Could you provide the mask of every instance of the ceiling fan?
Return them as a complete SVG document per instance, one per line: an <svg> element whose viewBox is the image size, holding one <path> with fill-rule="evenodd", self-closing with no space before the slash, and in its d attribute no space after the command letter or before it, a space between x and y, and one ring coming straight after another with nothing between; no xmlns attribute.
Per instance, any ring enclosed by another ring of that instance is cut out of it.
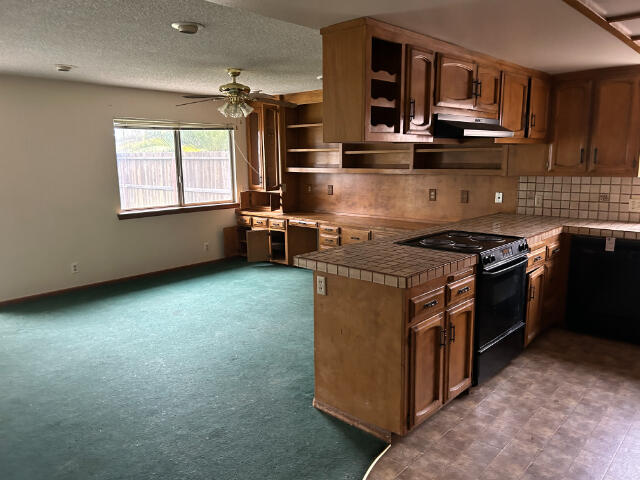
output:
<svg viewBox="0 0 640 480"><path fill-rule="evenodd" d="M297 104L279 100L258 90L253 92L250 87L237 82L237 78L240 74L242 70L237 68L227 68L227 72L232 79L230 83L223 84L219 88L221 94L213 95L186 95L182 98L193 99L201 99L196 101L179 104L176 106L181 106L210 101L221 100L225 101L217 110L226 117L238 118L241 117L246 117L253 111L253 107L246 102L255 101L292 108L297 106Z"/></svg>

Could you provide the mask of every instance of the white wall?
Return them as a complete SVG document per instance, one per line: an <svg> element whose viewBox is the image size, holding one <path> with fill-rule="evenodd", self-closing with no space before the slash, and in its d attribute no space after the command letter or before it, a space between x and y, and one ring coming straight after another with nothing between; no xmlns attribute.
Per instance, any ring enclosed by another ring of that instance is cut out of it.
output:
<svg viewBox="0 0 640 480"><path fill-rule="evenodd" d="M223 254L222 228L236 223L232 209L123 220L118 220L119 198L112 120L119 117L131 117L191 122L230 123L219 115L213 102L184 107L174 107L182 100L178 94L11 76L0 76L0 301L220 258ZM245 189L247 167L237 155L238 188ZM239 148L245 149L244 121L235 133ZM79 274L70 274L71 262L79 262ZM203 244L207 240L211 250L204 253Z"/></svg>

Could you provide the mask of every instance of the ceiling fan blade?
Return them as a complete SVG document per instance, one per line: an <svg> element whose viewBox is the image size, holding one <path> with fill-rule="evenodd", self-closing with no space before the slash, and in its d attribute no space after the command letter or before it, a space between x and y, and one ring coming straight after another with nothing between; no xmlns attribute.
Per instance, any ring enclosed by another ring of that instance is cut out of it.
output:
<svg viewBox="0 0 640 480"><path fill-rule="evenodd" d="M225 96L223 95L217 95L219 94L213 95L201 95L195 94L193 95L183 95L182 98L191 99L203 99L218 98L222 98Z"/></svg>
<svg viewBox="0 0 640 480"><path fill-rule="evenodd" d="M282 106L289 108L294 108L298 106L298 105L294 103L276 99L269 95L260 93L252 93L248 95L249 99L265 103Z"/></svg>
<svg viewBox="0 0 640 480"><path fill-rule="evenodd" d="M175 106L183 106L193 104L206 102L218 100L218 98L208 98L204 99L195 101L178 104Z"/></svg>

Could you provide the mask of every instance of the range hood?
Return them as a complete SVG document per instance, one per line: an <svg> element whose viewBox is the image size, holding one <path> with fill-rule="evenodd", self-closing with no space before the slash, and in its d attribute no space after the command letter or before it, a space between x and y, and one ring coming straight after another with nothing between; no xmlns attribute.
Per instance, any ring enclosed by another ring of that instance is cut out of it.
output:
<svg viewBox="0 0 640 480"><path fill-rule="evenodd" d="M487 137L499 138L514 137L514 132L499 125L499 119L477 118L457 115L441 114L436 114L434 120L434 137L443 138Z"/></svg>

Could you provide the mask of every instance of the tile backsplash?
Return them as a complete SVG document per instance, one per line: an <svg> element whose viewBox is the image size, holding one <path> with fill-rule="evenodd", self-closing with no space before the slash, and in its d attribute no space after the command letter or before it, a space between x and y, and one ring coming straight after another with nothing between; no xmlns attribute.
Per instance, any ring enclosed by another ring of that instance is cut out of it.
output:
<svg viewBox="0 0 640 480"><path fill-rule="evenodd" d="M518 183L517 200L517 214L552 216L585 219L640 222L640 213L629 212L629 199L640 199L640 178L616 177L521 176Z"/></svg>

